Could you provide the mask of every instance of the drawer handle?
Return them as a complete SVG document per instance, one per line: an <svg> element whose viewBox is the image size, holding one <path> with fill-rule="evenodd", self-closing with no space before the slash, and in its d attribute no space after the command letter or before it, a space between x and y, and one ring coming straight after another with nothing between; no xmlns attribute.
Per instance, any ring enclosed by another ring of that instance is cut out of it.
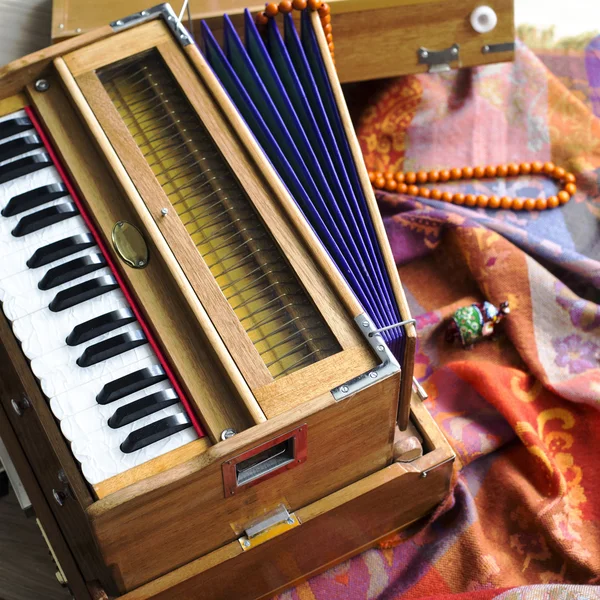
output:
<svg viewBox="0 0 600 600"><path fill-rule="evenodd" d="M11 400L11 405L13 409L17 416L21 417L27 409L31 407L31 402L24 394L21 400L17 400L13 398Z"/></svg>
<svg viewBox="0 0 600 600"><path fill-rule="evenodd" d="M56 503L61 507L63 506L67 498L67 493L64 491L58 490L54 488L53 487L52 492L53 496Z"/></svg>

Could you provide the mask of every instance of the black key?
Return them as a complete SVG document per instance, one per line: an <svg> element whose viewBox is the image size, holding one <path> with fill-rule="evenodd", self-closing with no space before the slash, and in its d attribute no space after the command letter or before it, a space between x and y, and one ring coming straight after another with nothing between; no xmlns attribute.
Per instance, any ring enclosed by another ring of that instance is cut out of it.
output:
<svg viewBox="0 0 600 600"><path fill-rule="evenodd" d="M10 181L22 176L27 175L39 170L53 165L48 153L43 152L22 158L4 165L0 167L0 184Z"/></svg>
<svg viewBox="0 0 600 600"><path fill-rule="evenodd" d="M33 125L28 117L21 117L15 119L7 120L0 123L0 139L4 139L27 130L33 129Z"/></svg>
<svg viewBox="0 0 600 600"><path fill-rule="evenodd" d="M53 312L58 312L79 304L113 290L119 287L116 279L111 275L91 279L66 289L58 293L49 304L49 309Z"/></svg>
<svg viewBox="0 0 600 600"><path fill-rule="evenodd" d="M166 390L162 390L118 408L108 421L108 424L111 428L116 429L126 425L177 403L179 399L176 393L172 388Z"/></svg>
<svg viewBox="0 0 600 600"><path fill-rule="evenodd" d="M178 414L162 419L130 433L125 440L120 446L121 451L127 454L141 449L177 433L191 426L191 421L185 413L178 413Z"/></svg>
<svg viewBox="0 0 600 600"><path fill-rule="evenodd" d="M5 143L0 145L0 161L3 161L11 159L43 146L42 142L37 135L28 135Z"/></svg>
<svg viewBox="0 0 600 600"><path fill-rule="evenodd" d="M122 377L106 384L96 397L96 401L101 405L106 405L117 400L158 383L167 379L167 376L163 369L160 365L153 365L153 366L141 369L135 372Z"/></svg>
<svg viewBox="0 0 600 600"><path fill-rule="evenodd" d="M68 189L61 183L56 183L43 186L16 196L11 198L1 213L3 217L10 217L68 195Z"/></svg>
<svg viewBox="0 0 600 600"><path fill-rule="evenodd" d="M73 347L125 325L136 321L135 315L131 309L127 308L123 308L105 314L92 319L75 327L66 339L66 344Z"/></svg>
<svg viewBox="0 0 600 600"><path fill-rule="evenodd" d="M38 211L29 215L22 217L13 230L11 234L15 237L21 237L70 218L77 216L79 212L75 204L70 202L65 202Z"/></svg>
<svg viewBox="0 0 600 600"><path fill-rule="evenodd" d="M80 257L57 266L47 271L47 272L38 284L40 290L48 290L93 272L106 266L106 261L104 256L100 253Z"/></svg>
<svg viewBox="0 0 600 600"><path fill-rule="evenodd" d="M85 233L69 237L59 241L54 242L38 249L34 253L26 263L29 268L36 268L43 266L61 258L68 256L85 249L94 246L96 243L91 233Z"/></svg>
<svg viewBox="0 0 600 600"><path fill-rule="evenodd" d="M137 331L128 332L114 336L105 341L94 344L86 348L83 353L76 361L79 367L88 367L109 359L141 346L147 343L147 339L142 330L135 330Z"/></svg>

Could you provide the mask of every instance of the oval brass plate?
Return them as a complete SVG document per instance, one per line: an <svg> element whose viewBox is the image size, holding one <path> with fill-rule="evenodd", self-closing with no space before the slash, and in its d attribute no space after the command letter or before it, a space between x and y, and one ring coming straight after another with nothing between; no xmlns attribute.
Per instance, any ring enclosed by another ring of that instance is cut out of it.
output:
<svg viewBox="0 0 600 600"><path fill-rule="evenodd" d="M143 268L147 266L149 258L149 254L147 245L140 231L130 223L125 221L120 221L115 224L112 233L112 238L113 244L118 255L125 263L134 268Z"/></svg>

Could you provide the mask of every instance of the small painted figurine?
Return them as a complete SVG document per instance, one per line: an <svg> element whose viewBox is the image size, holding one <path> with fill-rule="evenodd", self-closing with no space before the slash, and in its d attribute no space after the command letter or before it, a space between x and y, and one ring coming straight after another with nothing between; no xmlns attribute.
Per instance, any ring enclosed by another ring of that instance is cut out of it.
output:
<svg viewBox="0 0 600 600"><path fill-rule="evenodd" d="M499 309L489 302L486 301L482 303L474 303L468 306L458 309L454 314L451 320L446 333L446 340L451 343L458 339L462 343L463 347L468 348L485 338L492 336L496 325L511 313L508 301L501 303Z"/></svg>

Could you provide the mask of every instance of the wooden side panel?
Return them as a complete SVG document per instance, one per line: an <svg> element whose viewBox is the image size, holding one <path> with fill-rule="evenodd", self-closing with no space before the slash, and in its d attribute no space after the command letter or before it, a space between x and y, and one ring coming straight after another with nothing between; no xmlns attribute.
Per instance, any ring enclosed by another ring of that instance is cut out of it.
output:
<svg viewBox="0 0 600 600"><path fill-rule="evenodd" d="M86 580L101 579L108 589L115 589L104 568L84 510L93 500L64 442L47 404L3 314L0 318L0 401L29 461L45 497L52 510L57 521ZM66 485L59 480L59 473L63 469L72 491L62 507L54 501L52 489L63 490ZM24 395L29 399L31 405L18 417L11 405L11 399L21 401Z"/></svg>
<svg viewBox="0 0 600 600"><path fill-rule="evenodd" d="M238 600L252 600L265 599L320 572L366 549L382 537L411 523L423 516L442 500L448 492L452 467L449 462L421 477L419 466L394 464L334 494L295 512L302 525L264 544L245 552L237 541L222 548L124 596L119 600L194 600L200 597L204 600L231 598Z"/></svg>
<svg viewBox="0 0 600 600"><path fill-rule="evenodd" d="M120 491L91 506L88 512L106 562L123 587L130 590L213 550L238 537L248 523L283 503L293 511L390 464L399 377L393 376L340 403L335 403L330 395L284 414L213 447L200 457L153 478ZM304 424L307 428L308 460L295 468L228 498L224 497L221 467L226 460Z"/></svg>
<svg viewBox="0 0 600 600"><path fill-rule="evenodd" d="M8 451L34 509L36 516L41 522L48 539L65 574L71 589L78 600L90 600L88 592L79 569L47 502L28 461L10 424L2 406L0 406L0 436Z"/></svg>

